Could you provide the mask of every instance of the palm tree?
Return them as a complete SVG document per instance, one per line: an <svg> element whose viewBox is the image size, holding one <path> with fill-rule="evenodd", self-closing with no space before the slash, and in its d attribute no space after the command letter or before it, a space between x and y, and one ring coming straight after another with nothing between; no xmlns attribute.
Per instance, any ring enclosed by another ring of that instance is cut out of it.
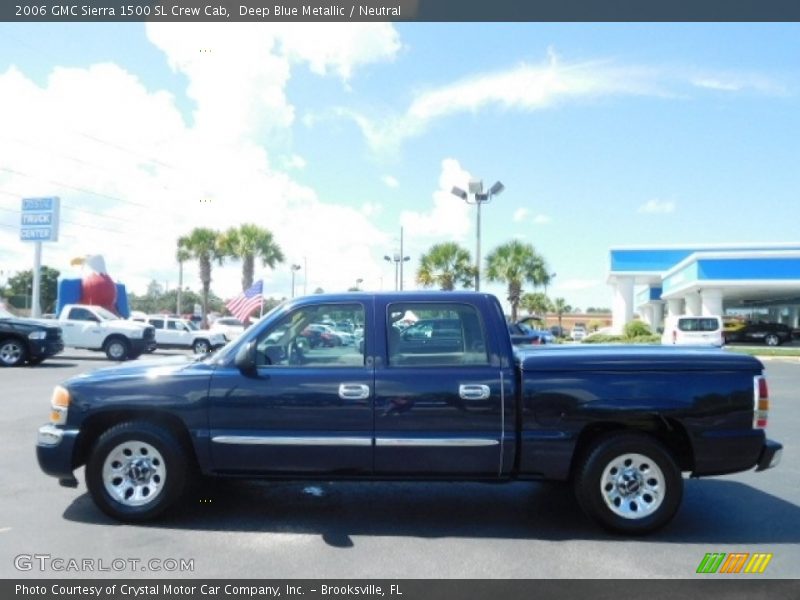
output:
<svg viewBox="0 0 800 600"><path fill-rule="evenodd" d="M552 305L554 312L556 312L558 319L559 332L563 331L562 326L562 315L572 311L572 307L568 304L565 299L560 297L554 299Z"/></svg>
<svg viewBox="0 0 800 600"><path fill-rule="evenodd" d="M220 246L220 235L217 231L206 228L195 228L186 236L179 238L177 248L185 250L191 258L198 261L202 286L202 321L203 327L207 327L208 300L211 280L211 263L215 260L221 265L225 256Z"/></svg>
<svg viewBox="0 0 800 600"><path fill-rule="evenodd" d="M521 307L528 311L529 316L535 314L544 316L548 312L551 310L551 302L544 293L538 292L536 293L526 293L521 297L520 304Z"/></svg>
<svg viewBox="0 0 800 600"><path fill-rule="evenodd" d="M179 278L176 299L176 312L179 316L182 312L182 299L183 277L183 263L191 259L191 256L185 247L180 247L180 240L176 252L176 259L179 265Z"/></svg>
<svg viewBox="0 0 800 600"><path fill-rule="evenodd" d="M518 240L514 240L496 248L486 258L486 276L489 281L506 283L508 287L508 300L511 304L513 321L517 320L518 308L522 294L523 284L527 282L536 286L541 285L546 278L548 270L545 260L531 244L524 244Z"/></svg>
<svg viewBox="0 0 800 600"><path fill-rule="evenodd" d="M263 266L268 266L274 269L277 264L284 261L284 256L278 244L274 241L273 234L268 230L253 224L244 224L237 228L231 228L223 235L220 241L220 247L225 256L242 260L242 291L249 289L253 284L254 271L256 258L260 259Z"/></svg>
<svg viewBox="0 0 800 600"><path fill-rule="evenodd" d="M470 286L474 277L474 270L469 252L454 242L448 242L432 245L427 254L422 255L416 277L418 282L425 287L439 286L442 291L451 291L455 289L456 284L461 284L464 288Z"/></svg>

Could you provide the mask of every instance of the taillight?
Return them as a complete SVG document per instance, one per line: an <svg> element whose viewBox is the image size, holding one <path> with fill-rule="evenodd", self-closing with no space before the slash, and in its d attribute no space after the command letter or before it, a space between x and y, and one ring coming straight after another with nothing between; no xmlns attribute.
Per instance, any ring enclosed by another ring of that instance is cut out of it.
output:
<svg viewBox="0 0 800 600"><path fill-rule="evenodd" d="M756 376L754 379L754 407L753 428L765 429L768 423L769 401L768 387L766 379L762 376Z"/></svg>
<svg viewBox="0 0 800 600"><path fill-rule="evenodd" d="M672 332L672 343L673 345L677 343L677 332L678 331L674 330Z"/></svg>

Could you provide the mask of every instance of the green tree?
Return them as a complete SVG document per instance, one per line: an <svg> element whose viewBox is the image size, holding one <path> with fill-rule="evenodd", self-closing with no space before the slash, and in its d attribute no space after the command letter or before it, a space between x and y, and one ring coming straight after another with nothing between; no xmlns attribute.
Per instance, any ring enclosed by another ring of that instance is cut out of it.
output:
<svg viewBox="0 0 800 600"><path fill-rule="evenodd" d="M420 265L416 276L417 282L426 287L438 286L442 291L453 291L458 283L465 288L471 286L475 272L469 252L454 242L447 242L434 245L420 258Z"/></svg>
<svg viewBox="0 0 800 600"><path fill-rule="evenodd" d="M535 286L542 285L546 278L549 271L545 260L535 249L532 245L515 240L496 248L486 258L486 276L489 281L506 283L508 292L508 300L511 305L512 313L512 320L516 321L524 284L529 283Z"/></svg>
<svg viewBox="0 0 800 600"><path fill-rule="evenodd" d="M274 241L273 234L268 230L253 224L244 224L237 228L231 228L221 237L220 247L225 256L242 260L242 290L246 290L253 285L254 272L256 259L260 259L262 266L268 266L273 269L278 263L282 263L285 259L279 245Z"/></svg>
<svg viewBox="0 0 800 600"><path fill-rule="evenodd" d="M524 293L520 302L520 306L527 311L529 315L533 314L544 315L551 310L551 303L548 297L543 293L538 292L534 293Z"/></svg>
<svg viewBox="0 0 800 600"><path fill-rule="evenodd" d="M552 305L553 311L557 313L559 330L560 332L562 329L562 320L563 314L571 312L572 308L566 301L565 299L560 297L554 299Z"/></svg>
<svg viewBox="0 0 800 600"><path fill-rule="evenodd" d="M6 291L10 303L18 308L29 307L33 281L33 269L19 272L8 279ZM42 264L40 271L40 306L43 314L54 312L57 297L58 279L60 272Z"/></svg>
<svg viewBox="0 0 800 600"><path fill-rule="evenodd" d="M217 231L206 228L194 228L187 236L181 237L178 241L178 248L184 249L192 259L197 260L199 264L200 278L202 286L202 318L203 328L208 326L207 318L209 305L209 296L211 280L212 262L216 261L222 265L225 255L220 243L221 236Z"/></svg>

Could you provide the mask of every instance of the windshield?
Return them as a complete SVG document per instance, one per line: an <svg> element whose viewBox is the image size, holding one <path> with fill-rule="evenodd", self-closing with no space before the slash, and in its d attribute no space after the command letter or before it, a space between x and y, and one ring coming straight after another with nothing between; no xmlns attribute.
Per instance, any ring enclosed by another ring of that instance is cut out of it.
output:
<svg viewBox="0 0 800 600"><path fill-rule="evenodd" d="M103 320L117 320L120 318L108 310L104 308L97 306L93 307L95 314Z"/></svg>
<svg viewBox="0 0 800 600"><path fill-rule="evenodd" d="M201 330L199 328L194 322L190 321L182 321L188 328L188 329L193 331L197 331Z"/></svg>

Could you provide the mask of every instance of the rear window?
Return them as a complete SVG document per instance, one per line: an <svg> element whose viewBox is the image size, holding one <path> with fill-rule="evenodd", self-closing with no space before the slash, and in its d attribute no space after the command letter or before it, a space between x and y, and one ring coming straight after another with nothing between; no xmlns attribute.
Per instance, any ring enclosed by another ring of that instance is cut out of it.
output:
<svg viewBox="0 0 800 600"><path fill-rule="evenodd" d="M718 319L714 318L684 318L678 320L678 329L685 332L710 332L720 330L720 323Z"/></svg>

